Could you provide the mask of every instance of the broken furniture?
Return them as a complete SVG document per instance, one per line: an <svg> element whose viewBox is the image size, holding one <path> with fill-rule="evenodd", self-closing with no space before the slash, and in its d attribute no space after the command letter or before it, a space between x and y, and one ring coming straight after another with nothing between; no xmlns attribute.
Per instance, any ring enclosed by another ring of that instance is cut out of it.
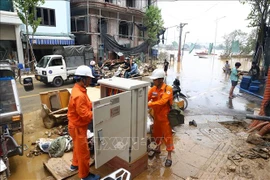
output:
<svg viewBox="0 0 270 180"><path fill-rule="evenodd" d="M60 124L66 121L67 121L67 115L68 105L70 94L68 90L64 89L60 90L58 90L46 92L42 92L40 93L41 107L42 107L41 114L43 121L45 127L49 129L54 127L55 125Z"/></svg>

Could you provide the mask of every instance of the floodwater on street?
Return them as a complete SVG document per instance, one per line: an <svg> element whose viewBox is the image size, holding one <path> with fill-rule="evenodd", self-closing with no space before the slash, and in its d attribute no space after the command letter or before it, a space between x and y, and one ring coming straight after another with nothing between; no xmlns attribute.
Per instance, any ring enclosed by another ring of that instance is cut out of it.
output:
<svg viewBox="0 0 270 180"><path fill-rule="evenodd" d="M184 87L182 90L187 89L200 92L205 90L209 88L212 88L217 85L221 82L228 82L228 79L226 79L222 69L224 67L226 60L221 60L218 55L216 56L210 56L207 58L200 58L194 53L190 54L187 51L181 59L180 63L177 63L177 58L174 62L172 61L170 65L172 69L170 69L173 73L168 84L172 84L172 77L177 77L180 79L181 83ZM246 58L235 58L233 59L228 59L231 68L233 68L236 62L240 62L241 66L238 70L244 71L248 71L251 67L251 60Z"/></svg>
<svg viewBox="0 0 270 180"><path fill-rule="evenodd" d="M177 63L177 59L173 62L172 60L168 72L167 84L172 85L175 78L179 79L181 83L181 88L182 92L188 97L189 101L189 107L188 109L189 115L208 114L231 114L232 110L237 114L238 114L240 110L243 114L247 110L251 109L255 107L254 103L232 100L228 99L228 94L231 86L231 82L228 75L226 78L222 68L224 67L226 60L221 60L218 55L216 56L210 56L207 58L200 58L196 56L194 51L191 55L186 51L181 59L180 63ZM240 62L241 66L238 70L245 71L249 71L252 63L251 59L243 58L236 58L232 59L228 59L231 69L236 62ZM239 95L239 89L235 87L234 94ZM172 54L174 53L176 58L177 52L171 52ZM207 109L201 107L203 106L207 106ZM193 112L190 112L190 108ZM216 52L219 54L220 52ZM260 103L260 101L256 104Z"/></svg>
<svg viewBox="0 0 270 180"><path fill-rule="evenodd" d="M181 60L181 63L171 62L168 72L168 76L166 80L167 84L172 85L173 79L180 78L182 92L188 97L189 105L185 113L186 116L185 125L178 128L174 138L175 144L175 151L173 154L173 164L171 168L165 168L163 164L166 157L166 151L162 151L160 156L148 161L148 170L144 172L135 179L184 179L189 176L197 174L201 166L208 161L206 157L211 157L211 153L216 153L217 143L223 142L234 135L231 134L227 136L223 134L229 133L227 129L222 128L217 122L231 121L236 116L240 114L243 118L247 113L252 113L254 108L257 108L260 104L255 101L248 101L243 98L237 97L231 100L228 99L228 93L231 85L229 78L225 78L225 75L222 70L226 60L220 60L218 57L200 58L186 52ZM41 138L46 138L45 132L49 130L44 128L43 124L38 111L29 113L24 116L25 124L25 143L29 147L24 153L23 157L16 156L10 159L12 177L11 175L10 180L25 179L41 179L46 180L53 179L51 174L43 167L43 162L48 160L49 156L45 154L29 158L25 156L35 147L30 144ZM248 71L251 66L251 61L246 59L232 59L228 61L232 68L238 60L242 65L239 70ZM193 128L188 126L188 120L196 120L200 128ZM95 170L91 167L92 172L98 173L103 176L106 175L106 168ZM206 133L209 137L212 131L212 139L216 140L213 142L203 137ZM200 125L210 121L214 122L207 126ZM69 179L79 180L78 176L76 175ZM239 95L239 89L235 88L235 94ZM51 138L57 137L55 134ZM230 146L229 142L226 146Z"/></svg>

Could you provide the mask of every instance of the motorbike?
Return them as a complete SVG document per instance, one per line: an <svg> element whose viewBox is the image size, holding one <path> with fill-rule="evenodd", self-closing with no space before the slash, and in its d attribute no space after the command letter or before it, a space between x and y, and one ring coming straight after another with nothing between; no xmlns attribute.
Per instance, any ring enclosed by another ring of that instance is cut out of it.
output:
<svg viewBox="0 0 270 180"><path fill-rule="evenodd" d="M179 102L183 101L184 103L183 107L180 109L184 110L188 107L188 103L187 96L182 93L181 94L180 81L177 79L176 78L173 82L172 89L173 87L173 98L174 102ZM151 81L151 87L155 86L154 85L153 81L152 83Z"/></svg>
<svg viewBox="0 0 270 180"><path fill-rule="evenodd" d="M185 110L188 106L188 101L186 96L182 93L181 94L180 81L177 79L176 78L173 82L173 86L172 84L173 90L173 97L175 102L185 101L184 102L184 104L182 110Z"/></svg>

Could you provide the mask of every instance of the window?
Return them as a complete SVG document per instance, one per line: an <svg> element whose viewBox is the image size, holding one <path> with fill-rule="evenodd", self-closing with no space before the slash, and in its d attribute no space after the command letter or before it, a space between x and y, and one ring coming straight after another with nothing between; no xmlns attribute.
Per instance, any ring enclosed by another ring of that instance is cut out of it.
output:
<svg viewBox="0 0 270 180"><path fill-rule="evenodd" d="M13 5L12 1L13 2L14 1L8 0L1 0L0 6L0 10L14 12Z"/></svg>
<svg viewBox="0 0 270 180"><path fill-rule="evenodd" d="M126 0L126 6L129 7L135 7L135 0Z"/></svg>
<svg viewBox="0 0 270 180"><path fill-rule="evenodd" d="M48 10L47 9L43 9L43 24L45 25L49 25L49 17Z"/></svg>
<svg viewBox="0 0 270 180"><path fill-rule="evenodd" d="M42 18L41 9L42 8L36 8L36 17L38 18Z"/></svg>
<svg viewBox="0 0 270 180"><path fill-rule="evenodd" d="M50 66L61 66L62 64L62 59L61 58L57 58L52 60L51 61L49 65Z"/></svg>
<svg viewBox="0 0 270 180"><path fill-rule="evenodd" d="M77 31L87 31L86 28L87 23L85 22L87 21L86 18L87 17L81 17L77 19Z"/></svg>
<svg viewBox="0 0 270 180"><path fill-rule="evenodd" d="M55 10L50 9L49 11L50 13L50 24L53 26L57 25L55 23Z"/></svg>
<svg viewBox="0 0 270 180"><path fill-rule="evenodd" d="M77 31L76 26L76 21L73 17L71 20L71 30L72 32L76 32Z"/></svg>
<svg viewBox="0 0 270 180"><path fill-rule="evenodd" d="M127 38L128 36L128 23L123 21L121 21L119 25L119 37Z"/></svg>
<svg viewBox="0 0 270 180"><path fill-rule="evenodd" d="M41 8L37 7L36 10L36 18L41 18L41 22L40 25L49 26L56 26L55 15L55 10L53 9Z"/></svg>

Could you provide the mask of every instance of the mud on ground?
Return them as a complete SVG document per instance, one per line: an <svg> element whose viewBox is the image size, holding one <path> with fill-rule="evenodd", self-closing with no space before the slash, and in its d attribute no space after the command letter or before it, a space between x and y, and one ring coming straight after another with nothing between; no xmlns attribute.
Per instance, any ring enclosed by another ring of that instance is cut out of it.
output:
<svg viewBox="0 0 270 180"><path fill-rule="evenodd" d="M218 173L218 177L228 179L270 179L270 175L268 171L270 167L269 159L270 155L270 149L268 144L266 141L266 146L257 146L246 143L246 139L248 135L246 132L248 125L245 121L238 121L234 122L222 122L221 124L228 129L236 136L231 142L231 146L235 149L226 157L230 160L225 164Z"/></svg>

